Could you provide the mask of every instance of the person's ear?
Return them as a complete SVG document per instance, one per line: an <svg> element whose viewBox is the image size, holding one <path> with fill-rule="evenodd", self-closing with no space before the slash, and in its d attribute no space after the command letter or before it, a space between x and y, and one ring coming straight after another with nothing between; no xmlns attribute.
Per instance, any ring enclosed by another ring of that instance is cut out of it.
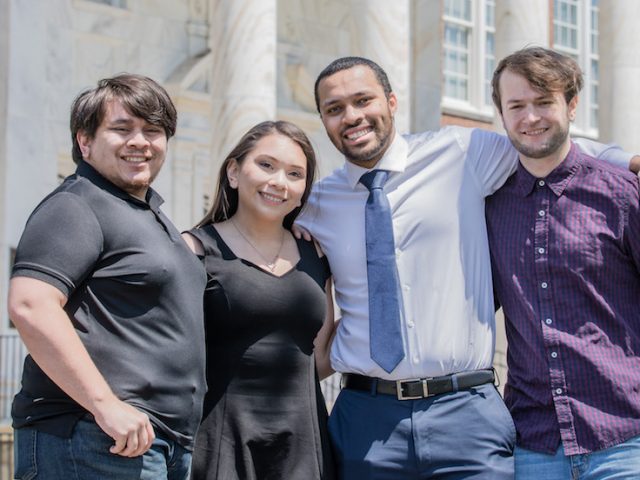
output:
<svg viewBox="0 0 640 480"><path fill-rule="evenodd" d="M226 173L230 188L237 189L238 187L238 179L239 165L236 159L232 158L229 163L226 169Z"/></svg>
<svg viewBox="0 0 640 480"><path fill-rule="evenodd" d="M578 95L575 95L570 101L568 105L568 112L569 120L573 122L575 120L577 111L578 99Z"/></svg>
<svg viewBox="0 0 640 480"><path fill-rule="evenodd" d="M392 92L389 93L388 104L389 108L393 116L396 112L397 108L397 99L396 95Z"/></svg>
<svg viewBox="0 0 640 480"><path fill-rule="evenodd" d="M90 155L91 146L93 139L83 131L78 131L76 134L76 140L78 144L84 160L88 159Z"/></svg>

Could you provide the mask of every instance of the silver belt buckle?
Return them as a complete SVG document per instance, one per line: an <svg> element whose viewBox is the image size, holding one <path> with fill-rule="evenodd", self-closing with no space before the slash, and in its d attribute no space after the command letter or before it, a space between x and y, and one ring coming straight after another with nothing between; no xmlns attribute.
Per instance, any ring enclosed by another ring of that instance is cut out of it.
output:
<svg viewBox="0 0 640 480"><path fill-rule="evenodd" d="M420 399L425 398L429 396L427 381L427 379L415 378L414 379L396 380L396 391L398 400L409 400ZM422 395L414 396L404 396L402 384L411 382L419 382L422 384L422 388L423 392Z"/></svg>

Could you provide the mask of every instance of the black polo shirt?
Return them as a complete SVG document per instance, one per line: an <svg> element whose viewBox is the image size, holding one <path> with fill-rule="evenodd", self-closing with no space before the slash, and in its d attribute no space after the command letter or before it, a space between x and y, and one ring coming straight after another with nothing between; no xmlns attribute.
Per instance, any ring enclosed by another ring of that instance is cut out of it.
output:
<svg viewBox="0 0 640 480"><path fill-rule="evenodd" d="M178 231L159 208L163 200L155 191L149 189L145 202L136 199L109 182L87 163L81 163L75 174L69 177L35 209L28 220L18 247L12 275L35 278L55 286L68 297L65 309L86 349L117 397L147 413L154 427L190 450L200 418L205 387L205 358L202 301L206 278L202 264L182 240ZM46 432L65 437L70 436L78 419L87 412L58 388L28 355L25 362L21 391L15 396L12 412L14 427L32 426Z"/></svg>

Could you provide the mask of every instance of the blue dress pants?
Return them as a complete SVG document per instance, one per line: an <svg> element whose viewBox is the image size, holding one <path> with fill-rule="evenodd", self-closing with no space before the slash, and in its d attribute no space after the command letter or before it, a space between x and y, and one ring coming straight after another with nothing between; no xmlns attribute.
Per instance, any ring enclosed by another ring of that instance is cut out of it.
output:
<svg viewBox="0 0 640 480"><path fill-rule="evenodd" d="M347 389L341 391L332 410L329 421L329 431L337 459L339 476L342 480L475 479L509 480L514 478L514 466L513 453L516 435L514 423L500 395L491 383L469 389L417 400L399 400L394 396Z"/></svg>

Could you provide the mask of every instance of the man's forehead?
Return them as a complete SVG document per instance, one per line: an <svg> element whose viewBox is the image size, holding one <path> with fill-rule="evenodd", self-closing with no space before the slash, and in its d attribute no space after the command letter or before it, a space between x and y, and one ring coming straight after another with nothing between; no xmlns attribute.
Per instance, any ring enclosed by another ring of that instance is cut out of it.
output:
<svg viewBox="0 0 640 480"><path fill-rule="evenodd" d="M504 96L507 92L507 85L510 85L509 93L511 93L513 97L517 97L521 96L529 91L533 92L533 96L540 98L552 97L558 94L562 95L562 91L558 89L553 89L533 83L523 75L517 72L513 72L506 69L500 79L499 87Z"/></svg>
<svg viewBox="0 0 640 480"><path fill-rule="evenodd" d="M357 65L348 69L342 70L324 78L319 83L318 89L322 103L330 102L337 98L356 96L384 90L383 89L372 69L365 65Z"/></svg>
<svg viewBox="0 0 640 480"><path fill-rule="evenodd" d="M140 121L148 124L148 121L132 112L129 107L118 98L113 98L106 102L104 111L103 122L116 122L120 123L127 122Z"/></svg>

